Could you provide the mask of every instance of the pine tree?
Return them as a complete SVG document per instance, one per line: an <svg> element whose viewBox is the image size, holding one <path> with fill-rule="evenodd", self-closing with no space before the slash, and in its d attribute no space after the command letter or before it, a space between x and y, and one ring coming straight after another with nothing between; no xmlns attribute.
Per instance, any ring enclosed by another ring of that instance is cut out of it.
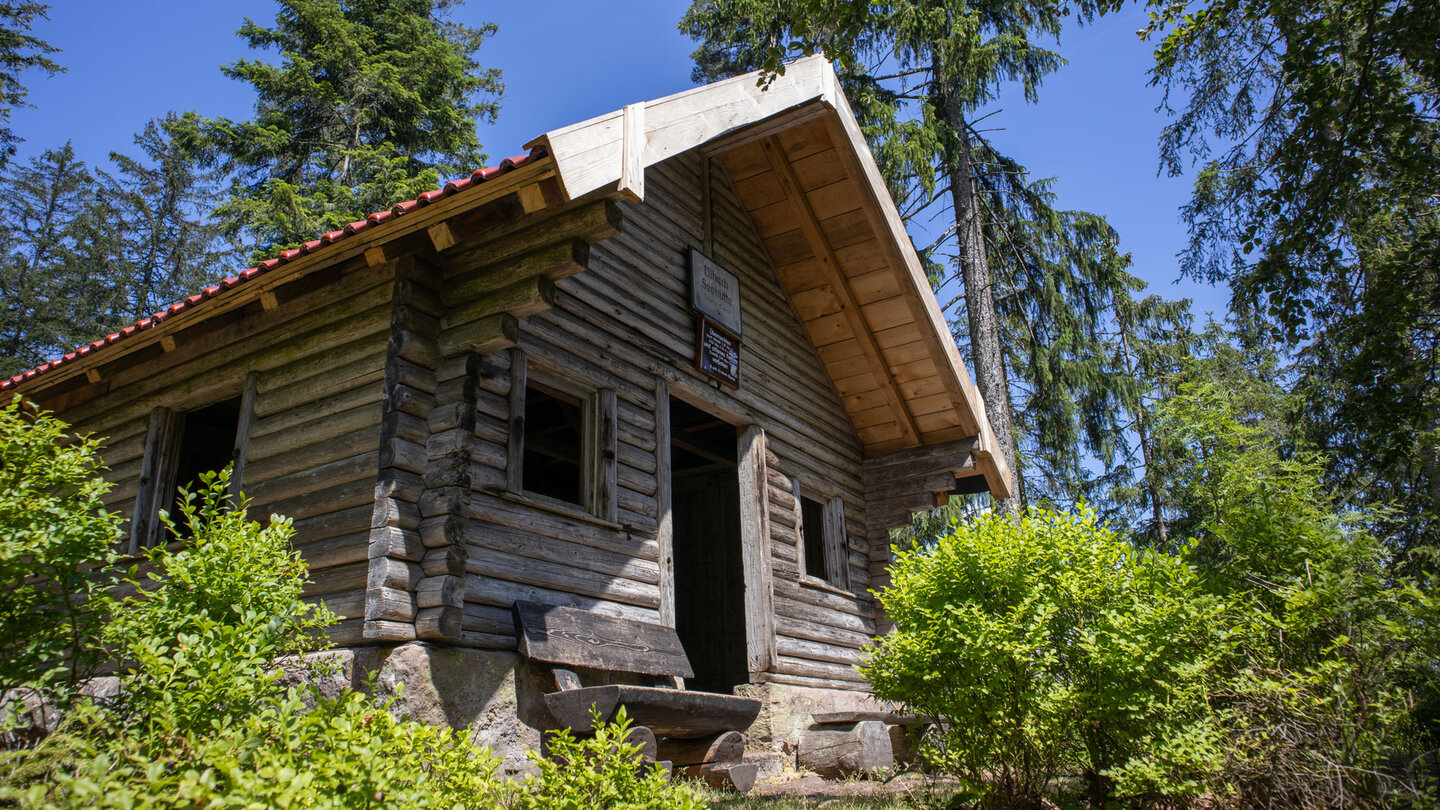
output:
<svg viewBox="0 0 1440 810"><path fill-rule="evenodd" d="M894 195L909 219L946 217L951 226L921 254L943 281L952 267L964 293L951 309L967 326L958 337L968 350L990 422L1020 484L1020 498L1067 502L1087 494L1091 477L1081 453L1108 460L1125 439L1124 393L1135 384L1124 368L1110 361L1115 312L1142 284L1128 271L1129 259L1118 251L1118 235L1100 216L1057 209L1049 181L1032 181L1021 164L999 152L969 120L981 106L996 99L1002 82L1018 81L1026 99L1034 101L1040 81L1064 62L1032 38L1057 36L1064 12L1058 3L1008 0L975 3L929 0L866 2L850 0L696 0L680 27L702 43L695 53L697 80L753 69L784 70L779 58L792 50L821 51L841 62L841 80Z"/></svg>
<svg viewBox="0 0 1440 810"><path fill-rule="evenodd" d="M213 150L220 167L234 178L229 200L215 212L228 234L254 244L257 257L302 242L437 186L442 177L479 167L484 159L476 133L476 121L494 119L502 87L498 70L480 68L473 55L496 26L469 27L447 19L457 0L282 0L273 26L266 27L248 19L238 33L253 49L278 51L278 62L243 59L223 68L226 75L254 86L257 96L254 119L240 122L219 118L192 129L194 143Z"/></svg>

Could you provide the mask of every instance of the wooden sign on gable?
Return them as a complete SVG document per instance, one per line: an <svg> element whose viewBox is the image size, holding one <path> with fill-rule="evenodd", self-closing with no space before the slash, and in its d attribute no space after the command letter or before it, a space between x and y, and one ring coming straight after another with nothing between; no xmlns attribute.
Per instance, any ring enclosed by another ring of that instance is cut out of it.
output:
<svg viewBox="0 0 1440 810"><path fill-rule="evenodd" d="M697 249L692 249L690 255L691 277L691 304L694 309L714 322L738 339L742 335L741 320L740 289L738 277L720 266Z"/></svg>
<svg viewBox="0 0 1440 810"><path fill-rule="evenodd" d="M702 314L697 331L696 360L698 368L708 376L734 388L740 388L740 340Z"/></svg>

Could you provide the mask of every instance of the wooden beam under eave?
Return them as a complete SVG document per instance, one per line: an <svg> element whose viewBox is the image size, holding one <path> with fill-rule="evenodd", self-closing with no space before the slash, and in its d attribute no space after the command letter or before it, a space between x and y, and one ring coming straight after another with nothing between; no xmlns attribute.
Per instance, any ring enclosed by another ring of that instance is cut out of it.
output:
<svg viewBox="0 0 1440 810"><path fill-rule="evenodd" d="M868 325L846 277L820 227L819 222L778 139L771 136L760 143L774 174L792 205L807 242L840 305L841 311L885 397L896 417L896 421L906 441L913 446L920 443L920 433L911 413Z"/></svg>

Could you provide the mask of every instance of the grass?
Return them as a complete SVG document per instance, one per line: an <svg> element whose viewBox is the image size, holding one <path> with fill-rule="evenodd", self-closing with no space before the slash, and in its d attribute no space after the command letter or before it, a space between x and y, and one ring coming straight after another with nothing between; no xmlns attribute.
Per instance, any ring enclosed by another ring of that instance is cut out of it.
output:
<svg viewBox="0 0 1440 810"><path fill-rule="evenodd" d="M934 810L947 807L956 795L956 789L948 786L930 786L912 783L912 791L885 793L878 789L857 791L853 780L826 783L823 795L739 796L701 786L700 791L716 810L812 810L823 806L827 810Z"/></svg>

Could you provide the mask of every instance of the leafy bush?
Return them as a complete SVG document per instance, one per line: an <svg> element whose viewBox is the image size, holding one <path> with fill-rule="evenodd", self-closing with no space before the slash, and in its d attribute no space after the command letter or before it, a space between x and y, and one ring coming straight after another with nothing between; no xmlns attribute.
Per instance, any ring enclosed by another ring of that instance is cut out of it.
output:
<svg viewBox="0 0 1440 810"><path fill-rule="evenodd" d="M549 733L547 740L549 757L531 751L528 756L539 772L538 776L528 777L514 807L519 810L696 810L706 805L699 795L685 784L672 783L660 768L642 764L640 745L626 741L631 725L623 706L611 724L596 723L597 732L589 738L576 738L568 729Z"/></svg>
<svg viewBox="0 0 1440 810"><path fill-rule="evenodd" d="M79 683L90 674L101 659L98 633L108 613L107 593L114 582L112 545L120 532L120 517L105 510L101 499L110 487L98 478L101 468L95 457L96 444L92 439L67 437L67 426L44 413L29 413L18 398L0 408L0 694L16 690L27 691L48 703L67 704ZM0 716L0 733L9 725Z"/></svg>
<svg viewBox="0 0 1440 810"><path fill-rule="evenodd" d="M305 687L281 687L281 677L304 664L302 654L324 645L318 631L334 620L331 613L301 600L307 567L290 545L292 527L281 518L264 526L248 519L244 503L230 507L227 473L203 475L201 491L183 495L180 508L189 540L180 550L154 549L147 554L148 576L131 575L136 592L119 603L102 635L121 664L121 691L114 700L79 705L59 731L27 755L11 758L0 797L28 807L188 807L227 804L270 807L412 807L497 806L505 791L494 775L497 759L449 730L398 720L385 705L357 692L326 700Z"/></svg>
<svg viewBox="0 0 1440 810"><path fill-rule="evenodd" d="M1189 796L1202 791L1223 758L1219 729L1206 700L1210 674L1228 649L1218 623L1224 605L1204 593L1190 568L1171 556L1139 552L1086 514L1074 516L1035 510L1021 520L989 515L967 525L956 524L933 544L897 555L891 586L879 595L897 631L881 640L862 669L878 695L944 721L927 754L932 764L958 776L991 807L1035 806L1055 777L1079 771L1087 777L1092 801L1112 796Z"/></svg>

